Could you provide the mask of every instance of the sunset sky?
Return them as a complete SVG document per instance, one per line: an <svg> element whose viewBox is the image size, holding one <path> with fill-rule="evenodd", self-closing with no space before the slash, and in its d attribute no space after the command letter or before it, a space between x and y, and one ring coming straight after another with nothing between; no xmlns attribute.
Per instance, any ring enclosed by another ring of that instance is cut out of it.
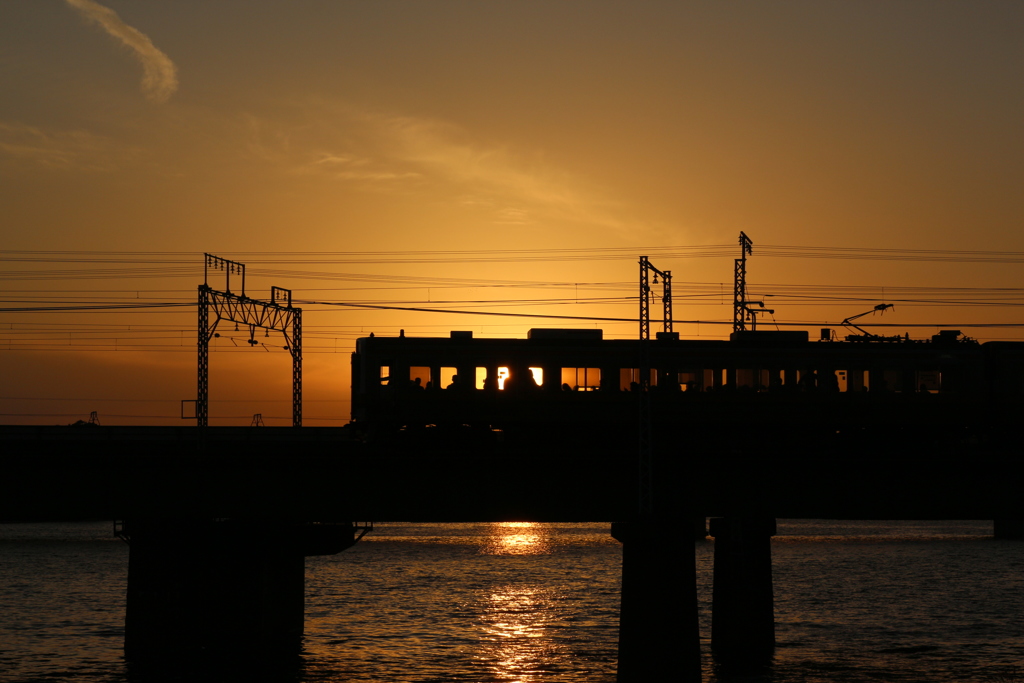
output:
<svg viewBox="0 0 1024 683"><path fill-rule="evenodd" d="M356 338L368 334L446 335L449 329L471 329L479 336L523 336L531 326L600 326L608 337L635 337L637 323L386 311L337 306L352 303L588 317L636 317L637 255L674 274L676 318L683 337L725 338L730 327L732 274L740 230L755 241L748 269L751 292L775 309L775 322L817 329L888 301L895 309L860 321L927 326L877 329L926 337L948 324L982 340L1024 338L1024 329L967 324L1024 324L1024 39L1024 4L1017 2L626 2L246 0L6 0L0 4L0 393L0 424L66 424L97 410L102 424L179 424L180 400L195 397L195 299L205 251L248 264L248 295L268 299L271 285L290 288L304 309L306 423L315 426L346 422L349 356ZM211 424L247 424L257 411L270 424L290 424L290 363L277 338L251 349L231 325L211 353ZM28 309L175 302L176 308L34 311Z"/></svg>

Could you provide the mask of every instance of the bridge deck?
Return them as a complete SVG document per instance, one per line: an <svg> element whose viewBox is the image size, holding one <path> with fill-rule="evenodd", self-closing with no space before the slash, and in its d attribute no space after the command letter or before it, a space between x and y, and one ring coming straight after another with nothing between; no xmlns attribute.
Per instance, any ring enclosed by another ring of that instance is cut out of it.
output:
<svg viewBox="0 0 1024 683"><path fill-rule="evenodd" d="M0 478L5 489L0 501L0 519L74 519L166 515L278 517L307 520L442 521L533 520L538 521L611 521L631 517L636 509L637 458L633 436L583 435L574 438L423 431L369 444L352 439L343 428L0 427ZM1012 464L1020 457L999 443L941 445L902 443L874 445L846 440L843 445L764 438L747 449L716 447L718 435L699 439L679 435L659 443L655 465L658 505L665 514L714 516L744 512L791 518L1024 518L1024 502Z"/></svg>

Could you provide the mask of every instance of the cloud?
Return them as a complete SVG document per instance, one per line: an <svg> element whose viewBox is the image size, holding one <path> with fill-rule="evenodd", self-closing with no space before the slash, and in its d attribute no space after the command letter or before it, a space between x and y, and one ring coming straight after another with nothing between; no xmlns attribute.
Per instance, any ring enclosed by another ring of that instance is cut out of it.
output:
<svg viewBox="0 0 1024 683"><path fill-rule="evenodd" d="M246 121L249 154L266 162L280 164L293 173L315 175L344 182L365 192L429 194L435 201L447 197L452 205L491 216L492 223L500 225L550 225L552 221L568 221L630 235L637 226L621 216L622 207L582 179L553 164L542 152L525 150L484 140L461 127L445 121L377 111L341 103L310 102L281 116L247 116Z"/></svg>
<svg viewBox="0 0 1024 683"><path fill-rule="evenodd" d="M47 131L40 128L18 123L0 121L0 159L6 158L50 169L101 171L107 171L135 155L139 150L118 144L107 138L85 131Z"/></svg>
<svg viewBox="0 0 1024 683"><path fill-rule="evenodd" d="M551 220L573 222L629 235L636 225L620 216L623 207L590 185L585 179L572 174L552 163L542 152L518 150L506 145L482 142L460 127L449 123L407 116L374 116L367 113L366 118L385 142L392 162L415 167L421 175L449 185L459 194L461 203L467 206L489 207L495 223L509 225L543 224Z"/></svg>
<svg viewBox="0 0 1024 683"><path fill-rule="evenodd" d="M319 152L306 169L317 168L326 171L338 179L372 182L376 181L385 182L420 178L421 174L414 171L397 171L384 168L374 168L371 160L350 155L339 155L329 152Z"/></svg>
<svg viewBox="0 0 1024 683"><path fill-rule="evenodd" d="M76 10L86 19L98 25L111 36L130 49L142 65L144 70L142 89L148 100L157 103L165 103L178 88L177 68L165 53L159 50L145 34L123 22L116 12L91 0L66 0L67 4Z"/></svg>

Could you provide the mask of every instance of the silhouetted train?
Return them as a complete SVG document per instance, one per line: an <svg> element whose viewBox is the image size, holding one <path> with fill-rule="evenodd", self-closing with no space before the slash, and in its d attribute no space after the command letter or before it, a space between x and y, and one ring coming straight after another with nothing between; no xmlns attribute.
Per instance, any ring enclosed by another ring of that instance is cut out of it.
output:
<svg viewBox="0 0 1024 683"><path fill-rule="evenodd" d="M977 342L945 329L927 341L897 337L810 341L806 332L764 331L734 333L730 340L679 340L677 335L661 333L647 344L652 422L682 436L701 429L729 430L757 440L759 430L781 425L831 433L865 431L975 429L979 424L1013 420L1006 406L1018 406L1024 391L1024 342ZM449 338L371 337L359 339L352 360L352 416L354 424L371 429L397 429L439 425L465 425L495 429L538 426L547 430L606 431L637 425L642 341L604 338L599 329L532 329L526 339L474 338L471 332L452 332Z"/></svg>

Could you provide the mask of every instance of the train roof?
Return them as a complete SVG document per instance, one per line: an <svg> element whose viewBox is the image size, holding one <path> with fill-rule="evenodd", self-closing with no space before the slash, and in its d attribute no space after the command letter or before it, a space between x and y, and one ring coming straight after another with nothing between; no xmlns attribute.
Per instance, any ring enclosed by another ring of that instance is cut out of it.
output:
<svg viewBox="0 0 1024 683"><path fill-rule="evenodd" d="M693 350L759 349L824 352L828 349L858 351L901 353L941 349L963 351L981 346L977 341L961 335L958 330L944 330L928 339L911 339L907 336L867 337L852 336L842 340L824 338L811 341L806 331L757 330L732 333L729 339L680 339L677 333L659 333L651 341L653 348L670 348L677 346ZM585 349L633 347L639 339L604 339L603 330L595 328L531 328L525 337L475 337L472 331L454 330L448 336L410 337L401 332L398 336L370 336L357 339L356 351L409 348L442 350L460 347L480 349L547 347ZM987 342L984 346L993 349L1024 349L1024 342Z"/></svg>

